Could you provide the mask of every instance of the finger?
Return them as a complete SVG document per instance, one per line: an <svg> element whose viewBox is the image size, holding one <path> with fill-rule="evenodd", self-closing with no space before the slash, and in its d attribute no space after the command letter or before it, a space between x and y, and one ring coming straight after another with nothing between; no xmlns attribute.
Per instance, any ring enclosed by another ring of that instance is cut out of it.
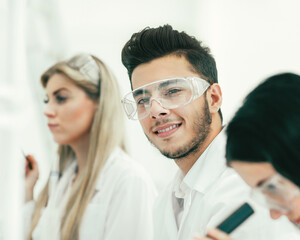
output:
<svg viewBox="0 0 300 240"><path fill-rule="evenodd" d="M196 240L212 240L212 239L206 236L194 235L193 239Z"/></svg>
<svg viewBox="0 0 300 240"><path fill-rule="evenodd" d="M196 236L195 235L194 240L212 240L212 239L204 236L200 237Z"/></svg>
<svg viewBox="0 0 300 240"><path fill-rule="evenodd" d="M31 171L33 170L32 164L26 155L25 160L25 168L26 174Z"/></svg>
<svg viewBox="0 0 300 240"><path fill-rule="evenodd" d="M214 238L212 239L221 240L232 240L227 234L223 232L218 229L210 229L206 232L208 232L208 236Z"/></svg>
<svg viewBox="0 0 300 240"><path fill-rule="evenodd" d="M27 155L26 157L28 161L27 163L28 163L29 168L34 169L38 168L37 167L37 163L35 159L32 155Z"/></svg>
<svg viewBox="0 0 300 240"><path fill-rule="evenodd" d="M32 155L27 155L26 158L27 159L25 165L25 175L26 177L30 175L31 176L37 179L39 176L38 164L37 163L35 159Z"/></svg>

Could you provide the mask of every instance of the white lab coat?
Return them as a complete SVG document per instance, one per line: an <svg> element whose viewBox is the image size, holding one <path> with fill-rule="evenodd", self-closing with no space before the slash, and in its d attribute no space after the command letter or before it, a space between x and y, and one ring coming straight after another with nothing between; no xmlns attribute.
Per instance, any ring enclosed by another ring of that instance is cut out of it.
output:
<svg viewBox="0 0 300 240"><path fill-rule="evenodd" d="M225 162L225 149L226 137L223 130L214 140L196 162L184 178L179 177L184 175L179 171L176 175L174 181L160 194L155 204L154 215L154 240L191 240L193 236L197 233L202 236L206 234L206 229L214 227L229 215L230 212L239 206L242 202L247 201L254 207L256 212L231 234L232 238L238 240L264 240L268 239L277 240L289 239L287 240L300 239L300 232L286 219L282 219L275 221L270 218L268 211L249 200L249 193L250 189L237 174L233 169L226 167ZM178 210L175 206L175 194L184 194L184 210L180 213L178 219L176 218ZM177 226L177 219L179 223Z"/></svg>
<svg viewBox="0 0 300 240"><path fill-rule="evenodd" d="M95 194L85 211L79 230L79 239L84 240L115 240L119 239L126 240L138 240L142 239L153 240L153 235L152 214L154 199L156 195L156 191L149 176L141 166L127 155L121 149L117 148L108 159L96 185ZM43 210L42 215L33 233L33 240L60 239L60 223L64 206L69 194L70 184L74 176L75 164L74 162L64 173L55 191L49 200L47 207ZM33 201L28 203L24 207L25 227L27 231L27 235L35 203Z"/></svg>

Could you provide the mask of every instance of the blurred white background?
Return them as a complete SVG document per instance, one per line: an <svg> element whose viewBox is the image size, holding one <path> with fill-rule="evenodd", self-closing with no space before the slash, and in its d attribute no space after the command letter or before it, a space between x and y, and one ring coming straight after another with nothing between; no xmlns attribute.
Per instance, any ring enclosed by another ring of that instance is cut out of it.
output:
<svg viewBox="0 0 300 240"><path fill-rule="evenodd" d="M43 103L44 93L38 79L45 69L58 60L68 58L77 53L86 52L96 55L109 65L119 80L123 94L130 90L126 69L122 66L120 56L122 48L131 35L147 26L155 27L168 23L176 29L194 36L210 47L216 60L219 73L219 82L223 91L223 106L224 124L228 122L246 94L261 81L272 74L285 71L290 71L300 74L300 0L294 0L162 0L129 0L125 1L81 0L0 0L0 148L1 152L0 185L1 194L0 205L0 239L20 239L18 231L8 231L19 225L20 207L22 200L22 172L24 163L21 156L21 150L34 155L38 161L41 172L35 195L39 192L46 180L52 161L55 157L56 147L47 128L46 120L43 115ZM177 168L172 160L166 159L147 141L138 122L126 120L129 153L138 161L147 168L159 191L169 182Z"/></svg>

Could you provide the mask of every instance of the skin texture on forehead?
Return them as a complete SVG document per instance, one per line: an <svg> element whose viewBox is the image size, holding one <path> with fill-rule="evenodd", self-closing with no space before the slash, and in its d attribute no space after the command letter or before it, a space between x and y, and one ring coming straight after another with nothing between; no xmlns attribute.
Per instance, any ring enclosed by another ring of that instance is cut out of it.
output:
<svg viewBox="0 0 300 240"><path fill-rule="evenodd" d="M132 74L132 84L133 90L137 88L156 81L170 78L181 77L188 77L193 76L200 77L193 69L189 62L184 58L186 57L181 57L173 55L169 55L164 57L152 60L151 62L141 64L135 68ZM144 74L145 70L152 74L146 75ZM144 76L141 78L140 76Z"/></svg>
<svg viewBox="0 0 300 240"><path fill-rule="evenodd" d="M245 162L239 161L232 161L230 164L235 170L244 180L248 185L252 187L256 187L260 183L268 179L277 173L271 164L266 162L260 163Z"/></svg>

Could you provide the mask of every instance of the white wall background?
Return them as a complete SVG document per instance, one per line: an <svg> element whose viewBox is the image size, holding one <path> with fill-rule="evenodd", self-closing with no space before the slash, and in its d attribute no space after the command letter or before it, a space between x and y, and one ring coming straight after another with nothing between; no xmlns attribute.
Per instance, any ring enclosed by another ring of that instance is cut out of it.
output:
<svg viewBox="0 0 300 240"><path fill-rule="evenodd" d="M300 68L300 1L296 0L254 0L250 1L246 0L228 0L224 1L212 0L203 0L198 2L198 8L197 21L198 25L196 35L209 45L216 58L219 74L220 83L222 87L224 100L223 105L223 110L225 121L228 121L246 94L262 80L272 74L284 71L290 71L300 74Z"/></svg>
<svg viewBox="0 0 300 240"><path fill-rule="evenodd" d="M20 196L22 185L21 179L14 169L22 169L23 163L18 153L22 147L25 152L35 154L41 170L41 177L37 187L36 195L46 180L50 165L55 155L55 147L43 116L43 91L39 84L39 77L46 68L56 61L80 52L87 52L95 54L107 63L118 77L122 90L122 94L130 90L126 70L121 63L120 54L123 46L133 33L147 26L154 27L167 23L178 29L195 36L209 46L216 59L219 73L219 82L223 91L223 105L222 109L225 123L229 120L247 93L263 79L271 74L286 71L291 71L300 74L300 0L294 0L171 0L127 0L104 1L98 0L51 0L47 1L37 0L0 0L0 145L1 155L0 188L2 197L0 201L0 239L14 239L18 239L16 235L12 238L6 230L7 224L4 220L20 201L13 203L8 198ZM161 156L159 152L149 144L138 122L133 122L126 119L129 151L134 158L145 166L153 178L159 190L169 182L176 170L176 166L172 161ZM18 213L10 218L18 217Z"/></svg>

